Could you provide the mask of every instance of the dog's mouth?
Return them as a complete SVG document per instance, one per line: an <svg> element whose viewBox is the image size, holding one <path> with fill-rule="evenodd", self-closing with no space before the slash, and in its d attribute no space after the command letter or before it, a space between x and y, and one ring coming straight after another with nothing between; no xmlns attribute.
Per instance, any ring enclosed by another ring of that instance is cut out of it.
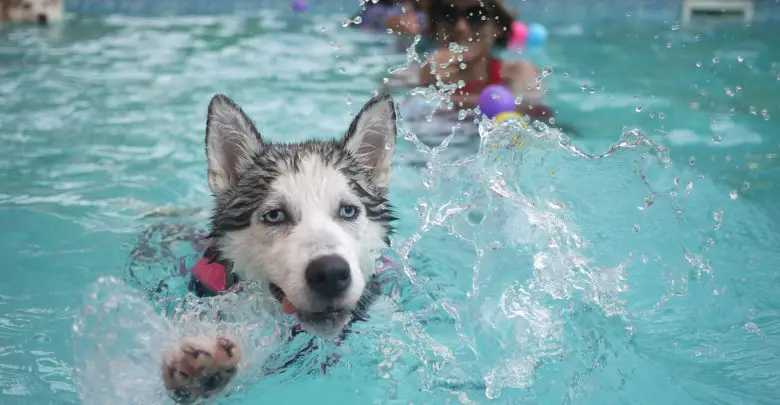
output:
<svg viewBox="0 0 780 405"><path fill-rule="evenodd" d="M302 311L293 305L284 292L278 285L271 283L270 282L269 287L271 293L277 301L279 301L282 306L282 312L286 314L297 316L301 322L321 323L341 319L351 312L345 308L327 307L321 311L316 311L312 312L308 311Z"/></svg>

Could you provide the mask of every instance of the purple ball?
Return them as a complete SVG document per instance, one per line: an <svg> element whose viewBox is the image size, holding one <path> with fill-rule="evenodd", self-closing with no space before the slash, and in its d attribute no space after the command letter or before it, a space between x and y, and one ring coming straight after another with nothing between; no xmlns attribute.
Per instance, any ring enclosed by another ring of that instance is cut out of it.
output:
<svg viewBox="0 0 780 405"><path fill-rule="evenodd" d="M516 107L515 102L515 97L510 90L504 86L498 85L490 85L483 90L479 97L478 102L481 112L489 118L492 118L503 112L514 111Z"/></svg>
<svg viewBox="0 0 780 405"><path fill-rule="evenodd" d="M308 9L308 5L306 1L307 0L293 0L291 6L293 11L298 12L304 12Z"/></svg>

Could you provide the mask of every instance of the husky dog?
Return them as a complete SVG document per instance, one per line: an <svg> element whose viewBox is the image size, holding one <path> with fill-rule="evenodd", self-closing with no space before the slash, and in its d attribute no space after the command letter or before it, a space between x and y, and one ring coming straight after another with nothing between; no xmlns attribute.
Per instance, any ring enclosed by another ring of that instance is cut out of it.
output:
<svg viewBox="0 0 780 405"><path fill-rule="evenodd" d="M58 22L62 20L64 8L63 4L63 0L0 0L0 22L29 23L35 23L43 25L54 22Z"/></svg>
<svg viewBox="0 0 780 405"><path fill-rule="evenodd" d="M327 338L339 335L363 303L381 251L388 246L394 218L387 197L397 130L395 104L389 95L374 96L361 110L340 140L311 140L301 143L283 144L266 142L240 107L224 95L215 95L209 104L205 142L208 165L208 183L215 197L215 205L211 220L211 259L226 264L235 279L261 282L286 313L295 317L302 329L314 335ZM241 347L229 337L218 336L211 338L199 337L182 342L178 349L164 354L162 371L165 384L180 400L192 400L213 395L223 389L236 372L241 358Z"/></svg>

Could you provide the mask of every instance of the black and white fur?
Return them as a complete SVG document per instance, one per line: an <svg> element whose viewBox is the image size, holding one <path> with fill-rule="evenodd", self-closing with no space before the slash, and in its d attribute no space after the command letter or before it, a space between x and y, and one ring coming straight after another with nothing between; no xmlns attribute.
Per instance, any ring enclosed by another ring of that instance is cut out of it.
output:
<svg viewBox="0 0 780 405"><path fill-rule="evenodd" d="M350 321L365 294L382 249L388 247L393 216L387 195L397 131L395 105L390 95L373 96L355 117L345 135L340 140L312 140L301 143L282 144L266 142L242 109L225 95L216 95L209 104L206 137L209 185L215 197L215 206L211 221L212 256L214 260L229 263L237 280L260 281L298 321L305 331L326 338L337 336ZM212 338L198 337L184 341L178 349L165 354L162 371L166 387L182 398L193 399L214 394L222 389L236 372L241 359L241 349L233 339L221 336Z"/></svg>

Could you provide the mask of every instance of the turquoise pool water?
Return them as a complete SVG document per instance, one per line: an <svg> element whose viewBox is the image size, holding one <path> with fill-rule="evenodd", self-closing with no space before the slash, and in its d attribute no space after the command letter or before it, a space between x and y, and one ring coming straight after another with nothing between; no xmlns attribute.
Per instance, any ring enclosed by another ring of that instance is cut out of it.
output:
<svg viewBox="0 0 780 405"><path fill-rule="evenodd" d="M778 377L780 314L776 193L780 50L771 45L779 30L771 25L682 28L631 21L611 26L556 25L546 51L532 56L550 70L550 104L559 109L559 120L576 126L582 134L569 144L544 131L526 134L524 149L493 148L509 143L504 128L486 134L484 152L477 155L464 130L441 155L414 145L416 139L437 140L423 122L405 121L391 193L402 218L393 248L407 267L396 276L395 312L380 310L325 377L306 374L308 362L273 378L243 377L240 389L223 403L302 403L627 404L770 404L780 396ZM154 355L122 357L122 351L145 346L137 338L159 325L132 270L149 283L177 270L177 260L150 252L161 260L142 263L130 259L141 233L160 222L204 226L210 202L205 177L203 142L206 103L215 92L225 92L244 106L264 135L280 141L340 135L389 68L405 60L375 36L340 28L341 14L293 17L270 13L254 20L236 16L161 18L76 18L57 28L0 28L0 185L0 249L7 262L0 283L0 404L153 403L156 364L143 363ZM138 379L111 381L83 364L112 364ZM86 318L100 321L97 339L72 328ZM113 357L103 358L87 349L97 342ZM127 286L95 281L107 275L126 282ZM119 399L98 393L102 388L121 395ZM101 304L113 300L129 312ZM180 245L173 256L193 254ZM107 348L110 334L122 337Z"/></svg>

